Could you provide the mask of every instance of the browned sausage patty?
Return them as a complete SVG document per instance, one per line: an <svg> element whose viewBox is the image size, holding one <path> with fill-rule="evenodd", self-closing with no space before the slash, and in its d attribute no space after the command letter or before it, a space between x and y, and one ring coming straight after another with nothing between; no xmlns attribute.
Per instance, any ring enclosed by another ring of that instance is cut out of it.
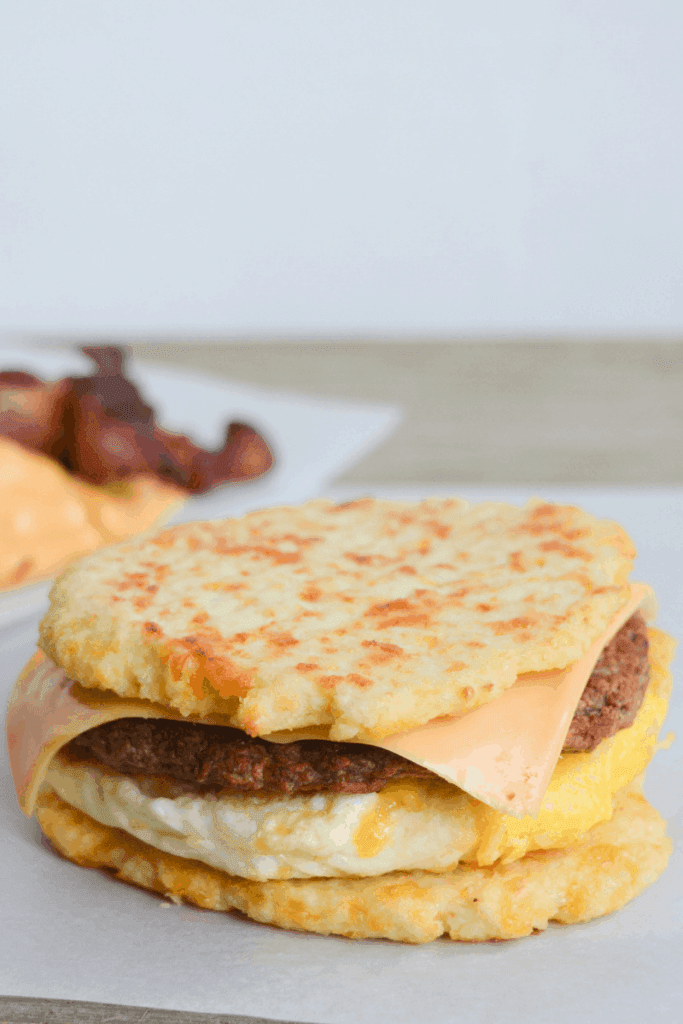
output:
<svg viewBox="0 0 683 1024"><path fill-rule="evenodd" d="M640 613L635 613L616 634L603 651L584 690L571 724L565 743L565 750L591 751L604 739L631 725L643 701L649 678L648 642L646 625Z"/></svg>
<svg viewBox="0 0 683 1024"><path fill-rule="evenodd" d="M158 719L125 718L94 728L71 741L65 750L78 759L94 760L124 774L165 776L198 791L228 789L244 791L260 790L285 793L340 792L355 793L378 792L391 780L404 777L429 777L433 773L391 752L367 745L314 740L280 744L249 737L237 729ZM591 751L604 738L631 724L643 699L649 676L647 634L643 618L637 613L623 626L603 652L587 684L568 733L565 749Z"/></svg>

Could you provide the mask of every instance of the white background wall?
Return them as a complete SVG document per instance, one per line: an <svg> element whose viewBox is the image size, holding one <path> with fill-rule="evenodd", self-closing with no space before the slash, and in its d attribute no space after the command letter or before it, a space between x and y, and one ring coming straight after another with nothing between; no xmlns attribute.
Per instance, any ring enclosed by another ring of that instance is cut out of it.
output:
<svg viewBox="0 0 683 1024"><path fill-rule="evenodd" d="M250 336L526 334L670 334L683 330L683 2L677 0L64 0L0 0L0 323L6 332L160 332Z"/></svg>

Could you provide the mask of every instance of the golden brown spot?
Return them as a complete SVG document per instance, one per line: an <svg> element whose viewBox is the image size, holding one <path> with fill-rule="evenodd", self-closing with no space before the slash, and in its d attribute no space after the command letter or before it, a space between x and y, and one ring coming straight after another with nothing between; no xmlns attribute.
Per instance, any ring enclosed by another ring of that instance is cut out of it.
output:
<svg viewBox="0 0 683 1024"><path fill-rule="evenodd" d="M310 585L300 592L299 596L302 600L310 602L318 601L322 595L322 591L318 586Z"/></svg>
<svg viewBox="0 0 683 1024"><path fill-rule="evenodd" d="M460 694L463 700L470 700L474 695L474 690L471 686L467 686L460 689Z"/></svg>
<svg viewBox="0 0 683 1024"><path fill-rule="evenodd" d="M190 599L185 599L182 603L182 607L186 609L192 609L196 607L196 603Z"/></svg>
<svg viewBox="0 0 683 1024"><path fill-rule="evenodd" d="M530 517L533 520L549 516L554 514L557 507L549 503L545 503L537 506L531 510Z"/></svg>
<svg viewBox="0 0 683 1024"><path fill-rule="evenodd" d="M413 567L406 565L403 566L399 567L396 571L404 574L415 575L418 573Z"/></svg>
<svg viewBox="0 0 683 1024"><path fill-rule="evenodd" d="M300 672L307 672L317 670L320 666L316 663L305 663L301 662L303 663L298 663L295 667L296 670Z"/></svg>
<svg viewBox="0 0 683 1024"><path fill-rule="evenodd" d="M556 506L544 504L530 511L526 519L518 528L518 532L536 535L544 533L555 533L569 541L588 535L590 531L583 528L577 528L570 525L571 518L576 511L568 506Z"/></svg>
<svg viewBox="0 0 683 1024"><path fill-rule="evenodd" d="M491 611L493 606L490 604L484 603L476 604L476 608L478 611L486 613Z"/></svg>
<svg viewBox="0 0 683 1024"><path fill-rule="evenodd" d="M487 683L482 686L482 689L487 693L492 691L493 689L493 684L491 683Z"/></svg>
<svg viewBox="0 0 683 1024"><path fill-rule="evenodd" d="M524 616L515 618L505 621L500 621L489 623L488 624L498 636L507 633L514 632L521 629L525 629L535 624L536 620L529 617Z"/></svg>
<svg viewBox="0 0 683 1024"><path fill-rule="evenodd" d="M400 646L393 644L380 642L373 640L364 640L361 646L369 650L369 656L360 664L384 665L393 658L398 657L408 657Z"/></svg>
<svg viewBox="0 0 683 1024"><path fill-rule="evenodd" d="M428 554L431 549L431 542L425 539L419 543L417 548L418 552L422 555Z"/></svg>
<svg viewBox="0 0 683 1024"><path fill-rule="evenodd" d="M407 627L416 628L427 627L430 622L430 616L426 614L411 614L413 615L399 616L377 623L377 629L384 629L398 627Z"/></svg>
<svg viewBox="0 0 683 1024"><path fill-rule="evenodd" d="M301 560L301 555L299 551L285 552L273 546L259 544L249 545L229 545L225 538L219 537L216 541L213 549L216 554L228 556L249 555L253 561L269 559L275 564L290 564Z"/></svg>
<svg viewBox="0 0 683 1024"><path fill-rule="evenodd" d="M371 555L354 553L355 552L344 552L344 557L349 559L360 565L364 565L385 566L392 562L392 559L382 555L376 554Z"/></svg>
<svg viewBox="0 0 683 1024"><path fill-rule="evenodd" d="M167 576L170 571L170 565L156 563L152 561L145 561L140 564L145 568L152 570L158 582L160 582Z"/></svg>
<svg viewBox="0 0 683 1024"><path fill-rule="evenodd" d="M150 635L162 635L162 631L159 625L152 621L144 622L143 628L146 633Z"/></svg>
<svg viewBox="0 0 683 1024"><path fill-rule="evenodd" d="M380 642L373 640L366 640L362 642L362 646L367 648L370 647L375 647L388 654L397 655L402 655L404 652L402 648L398 645Z"/></svg>
<svg viewBox="0 0 683 1024"><path fill-rule="evenodd" d="M234 664L228 656L231 645L215 628L205 627L194 635L190 635L168 641L163 652L164 658L175 680L179 681L183 676L197 699L203 698L203 686L205 679L222 697L243 696L252 684L257 669L245 670Z"/></svg>
<svg viewBox="0 0 683 1024"><path fill-rule="evenodd" d="M356 673L346 674L346 680L361 688L373 685L373 681L369 678Z"/></svg>
<svg viewBox="0 0 683 1024"><path fill-rule="evenodd" d="M343 677L339 675L327 675L318 677L317 682L323 689L332 689L339 683L343 681Z"/></svg>
<svg viewBox="0 0 683 1024"><path fill-rule="evenodd" d="M271 545L286 543L291 543L296 545L305 547L320 541L322 538L315 536L304 536L290 532L288 533L273 535L268 539ZM251 531L253 535L258 535L259 531L256 528Z"/></svg>
<svg viewBox="0 0 683 1024"><path fill-rule="evenodd" d="M539 544L540 550L548 552L555 551L562 554L568 558L578 558L586 561L590 561L592 556L584 549L556 540L552 540Z"/></svg>
<svg viewBox="0 0 683 1024"><path fill-rule="evenodd" d="M451 527L436 520L431 520L426 523L428 529L438 537L442 539L448 537L451 532Z"/></svg>
<svg viewBox="0 0 683 1024"><path fill-rule="evenodd" d="M461 661L455 661L448 666L447 671L452 672L458 672L465 668L466 664Z"/></svg>
<svg viewBox="0 0 683 1024"><path fill-rule="evenodd" d="M223 584L219 582L210 582L202 585L202 590L212 591L231 592L245 589L245 585L240 583L227 584Z"/></svg>
<svg viewBox="0 0 683 1024"><path fill-rule="evenodd" d="M149 583L149 577L147 573L132 573L126 572L123 580L108 580L109 585L120 591L125 591L131 589L146 589Z"/></svg>
<svg viewBox="0 0 683 1024"><path fill-rule="evenodd" d="M474 640L466 642L465 646L472 649L481 649L485 647L483 643L479 641Z"/></svg>
<svg viewBox="0 0 683 1024"><path fill-rule="evenodd" d="M361 509L370 507L374 502L374 500L370 498L362 498L338 504L331 509L330 508L330 513L341 512L352 509Z"/></svg>
<svg viewBox="0 0 683 1024"><path fill-rule="evenodd" d="M172 547L176 539L177 532L177 528L175 529L169 529L158 534L152 538L152 542L157 546L164 548L168 548Z"/></svg>
<svg viewBox="0 0 683 1024"><path fill-rule="evenodd" d="M563 530L563 525L561 520L557 518L551 520L541 519L537 517L526 522L522 523L518 529L519 533L527 533L533 535L538 535L549 532L552 533L562 534Z"/></svg>
<svg viewBox="0 0 683 1024"><path fill-rule="evenodd" d="M192 623L198 625L204 625L209 619L209 615L205 612L201 612L194 616L191 620Z"/></svg>
<svg viewBox="0 0 683 1024"><path fill-rule="evenodd" d="M377 628L380 630L389 630L398 627L409 627L412 629L421 629L429 626L429 615L420 614L418 615L404 615L393 618L387 618L386 622L378 624Z"/></svg>
<svg viewBox="0 0 683 1024"><path fill-rule="evenodd" d="M520 572L525 572L525 566L522 559L521 551L518 550L510 553L508 561L509 568L513 571Z"/></svg>
<svg viewBox="0 0 683 1024"><path fill-rule="evenodd" d="M367 616L378 616L383 615L389 612L400 611L408 611L413 610L415 606L405 599L398 599L392 601L374 605L364 614Z"/></svg>
<svg viewBox="0 0 683 1024"><path fill-rule="evenodd" d="M285 632L269 638L269 642L274 645L280 647L287 647L295 645L299 643L299 640L295 639L291 634Z"/></svg>

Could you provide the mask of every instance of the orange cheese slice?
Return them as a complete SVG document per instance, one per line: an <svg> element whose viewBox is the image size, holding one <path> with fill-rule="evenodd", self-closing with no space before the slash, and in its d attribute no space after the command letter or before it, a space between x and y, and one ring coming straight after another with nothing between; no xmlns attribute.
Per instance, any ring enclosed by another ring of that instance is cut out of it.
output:
<svg viewBox="0 0 683 1024"><path fill-rule="evenodd" d="M631 599L616 615L578 663L564 670L521 675L515 684L490 703L458 717L442 718L415 729L385 738L375 744L425 767L492 807L517 816L537 813L562 749L576 706L603 648L637 608L643 606L647 618L654 618L654 598L650 588L642 584L631 584ZM29 817L33 812L35 800L52 757L73 738L97 726L126 717L156 718L196 722L161 704L141 699L126 699L102 690L88 689L71 680L39 650L22 670L10 697L7 716L7 736L10 765L20 807ZM276 742L290 742L313 735L310 730L263 737ZM232 725L228 717L213 715L201 719L205 724Z"/></svg>
<svg viewBox="0 0 683 1024"><path fill-rule="evenodd" d="M73 738L97 726L126 717L158 718L189 721L173 709L142 699L126 699L105 691L88 689L67 678L65 673L40 651L36 651L18 677L9 700L6 727L10 766L20 807L29 817L33 812L36 797L52 757ZM207 724L229 725L229 721L221 716L209 716L201 720Z"/></svg>
<svg viewBox="0 0 683 1024"><path fill-rule="evenodd" d="M460 716L445 717L409 731L383 738L378 745L425 767L497 810L516 816L537 814L561 752L578 703L602 650L635 611L644 604L647 618L654 617L654 594L645 584L631 584L631 599L617 614L580 660L566 669L521 675L511 687L493 701Z"/></svg>

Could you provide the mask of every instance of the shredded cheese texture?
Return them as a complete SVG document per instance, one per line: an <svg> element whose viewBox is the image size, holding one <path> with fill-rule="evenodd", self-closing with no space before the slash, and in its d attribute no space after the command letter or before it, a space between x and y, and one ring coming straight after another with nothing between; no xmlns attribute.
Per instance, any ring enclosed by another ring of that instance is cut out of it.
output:
<svg viewBox="0 0 683 1024"><path fill-rule="evenodd" d="M630 595L626 581L635 551L621 528L572 508L534 500L522 508L492 502L470 507L457 499L414 503L365 500L339 506L323 501L253 513L238 520L184 524L91 556L65 574L52 591L51 608L41 627L41 648L75 680L128 697L140 697L170 706L185 715L227 714L234 725L253 735L318 726L329 729L329 739L371 741L488 703L514 683L518 674L564 667L579 659Z"/></svg>

